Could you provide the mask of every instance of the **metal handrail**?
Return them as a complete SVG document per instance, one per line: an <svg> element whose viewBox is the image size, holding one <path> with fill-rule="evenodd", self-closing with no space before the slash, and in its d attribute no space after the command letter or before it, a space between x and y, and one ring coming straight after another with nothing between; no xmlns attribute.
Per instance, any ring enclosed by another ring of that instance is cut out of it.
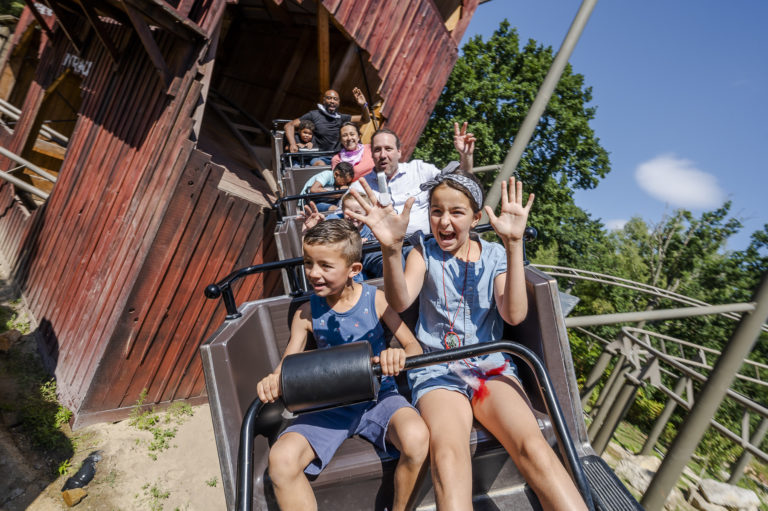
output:
<svg viewBox="0 0 768 511"><path fill-rule="evenodd" d="M300 289L298 276L295 272L297 266L303 265L303 256L283 260L245 267L234 271L218 282L207 286L204 290L204 295L210 299L222 298L227 314L225 320L232 320L242 316L235 301L232 286L237 280L246 276L267 271L286 269L290 280L290 284L293 291L291 295L296 296L305 292ZM528 226L525 230L523 249L524 264L528 264L525 254L525 242L534 240L537 235L536 229ZM362 248L363 253L367 253L380 250L380 242L366 242ZM489 231L493 228L488 224L477 225L474 231L480 233ZM415 240L406 238L403 245L411 245ZM432 234L425 236L428 238Z"/></svg>
<svg viewBox="0 0 768 511"><path fill-rule="evenodd" d="M347 193L348 189L338 189L340 190L335 190L303 194L292 195L280 197L272 204L272 208L278 216L277 221L282 221L285 215L283 213L281 207L284 203L289 202L303 200L309 200L317 198L321 198L337 196L341 196Z"/></svg>
<svg viewBox="0 0 768 511"><path fill-rule="evenodd" d="M57 183L57 178L34 164L10 151L0 145L0 154L23 166L43 178L53 183Z"/></svg>
<svg viewBox="0 0 768 511"><path fill-rule="evenodd" d="M497 352L502 352L514 355L527 364L534 374L554 429L556 439L564 459L565 465L587 506L591 510L595 509L592 497L592 492L571 436L551 380L544 364L532 350L525 346L516 342L504 340L493 342L483 343L446 350L437 351L407 358L403 370L407 370L479 356ZM264 405L257 397L249 407L242 422L238 455L237 495L235 509L239 511L248 511L252 510L253 492L253 454L256 418ZM380 364L372 364L373 374L381 375Z"/></svg>
<svg viewBox="0 0 768 511"><path fill-rule="evenodd" d="M10 103L0 98L0 112L6 115L16 121L20 119L21 110ZM43 124L40 129L40 132L47 137L51 139L57 139L65 145L69 143L69 138L50 127ZM42 121L45 122L52 122L50 121Z"/></svg>

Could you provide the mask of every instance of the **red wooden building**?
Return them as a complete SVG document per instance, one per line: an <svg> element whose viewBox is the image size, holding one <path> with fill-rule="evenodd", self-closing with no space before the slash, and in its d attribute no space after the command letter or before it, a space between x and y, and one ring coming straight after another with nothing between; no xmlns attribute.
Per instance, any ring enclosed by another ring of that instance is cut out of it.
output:
<svg viewBox="0 0 768 511"><path fill-rule="evenodd" d="M60 400L75 413L74 427L125 416L145 388L148 403L206 400L198 347L224 319L222 304L203 298L203 288L238 267L275 259L272 173L268 129L273 118L293 118L315 107L320 92L332 86L342 94L342 110L357 114L350 90L360 85L371 103L379 102L382 121L401 135L405 156L412 151L457 57L457 45L479 0L49 0L42 4L28 0L0 69L0 145L54 175L54 184L0 156L0 168L45 192L48 198L35 197L4 179L0 181L0 250L38 325L41 353L57 378ZM281 292L279 273L248 278L235 290L238 302Z"/></svg>

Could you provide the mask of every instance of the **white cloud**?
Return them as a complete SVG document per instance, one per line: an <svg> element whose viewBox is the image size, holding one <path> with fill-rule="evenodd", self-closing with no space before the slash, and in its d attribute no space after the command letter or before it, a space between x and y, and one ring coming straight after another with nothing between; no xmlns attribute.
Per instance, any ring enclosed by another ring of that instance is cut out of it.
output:
<svg viewBox="0 0 768 511"><path fill-rule="evenodd" d="M662 155L640 164L635 171L635 178L639 186L650 195L675 207L694 209L704 209L720 206L724 200L725 195L717 182L716 176L707 173L696 168L693 162L689 160L678 158L671 154Z"/></svg>
<svg viewBox="0 0 768 511"><path fill-rule="evenodd" d="M604 222L607 229L610 230L619 230L623 229L626 224L628 220L624 219L611 219Z"/></svg>

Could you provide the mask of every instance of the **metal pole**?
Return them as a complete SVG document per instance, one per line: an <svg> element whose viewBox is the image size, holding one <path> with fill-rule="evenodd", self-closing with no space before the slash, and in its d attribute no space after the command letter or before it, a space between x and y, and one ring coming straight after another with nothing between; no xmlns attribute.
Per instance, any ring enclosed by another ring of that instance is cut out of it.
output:
<svg viewBox="0 0 768 511"><path fill-rule="evenodd" d="M654 359L649 359L644 367L635 370L629 375L616 400L611 407L603 425L595 436L593 443L593 447L599 455L605 450L619 425L628 412L633 403L638 388L641 384L647 373L651 370L654 365Z"/></svg>
<svg viewBox="0 0 768 511"><path fill-rule="evenodd" d="M0 171L0 179L3 179L11 183L20 189L24 190L37 196L43 198L41 199L48 200L49 194L10 174L4 171Z"/></svg>
<svg viewBox="0 0 768 511"><path fill-rule="evenodd" d="M673 309L661 309L646 311L600 315L569 317L565 319L566 328L605 325L628 322L663 320L731 312L749 312L755 309L755 303L735 303L709 306L698 306Z"/></svg>
<svg viewBox="0 0 768 511"><path fill-rule="evenodd" d="M741 478L742 478L747 465L751 460L753 456L749 451L745 449L740 457L731 469L731 475L728 481L729 484L736 485ZM764 417L754 434L750 439L749 443L756 446L760 444L768 431L768 418Z"/></svg>
<svg viewBox="0 0 768 511"><path fill-rule="evenodd" d="M615 350L613 350L609 347L606 347L600 355L590 372L582 389L582 395L581 400L582 408L587 404L594 388L601 378L611 360L615 354Z"/></svg>
<svg viewBox="0 0 768 511"><path fill-rule="evenodd" d="M1 146L0 147L0 154L26 167L33 172L37 174L41 177L53 183L57 183L57 178L49 173L38 167L32 163L21 157Z"/></svg>
<svg viewBox="0 0 768 511"><path fill-rule="evenodd" d="M743 362L753 347L760 333L762 324L768 317L768 271L763 276L755 297L756 307L754 311L744 315L711 372L708 380L696 398L696 402L676 437L641 501L641 505L649 511L661 511L668 495L677 482L683 470L709 426L710 422Z"/></svg>
<svg viewBox="0 0 768 511"><path fill-rule="evenodd" d="M583 0L581 5L557 54L554 59L533 103L524 120L504 161L502 169L493 184L487 196L485 204L495 209L501 199L500 183L512 176L522 156L524 150L530 140L541 117L544 112L572 52L598 0ZM482 222L487 222L487 218L484 212Z"/></svg>
<svg viewBox="0 0 768 511"><path fill-rule="evenodd" d="M620 354L605 384L599 394L589 414L594 417L596 413L602 406L606 399L609 392L619 374L619 370L624 366L626 358L625 354Z"/></svg>
<svg viewBox="0 0 768 511"><path fill-rule="evenodd" d="M588 429L588 433L590 440L594 441L594 439L603 425L607 416L616 400L617 396L625 384L626 376L632 364L627 363L620 368L617 367L614 371L618 371L618 375L609 389L604 389L607 394L604 401L601 405L594 419Z"/></svg>
<svg viewBox="0 0 768 511"><path fill-rule="evenodd" d="M671 397L669 397L662 412L656 420L652 429L648 436L640 454L646 456L651 455L655 446L671 416L677 406L676 400ZM673 391L675 395L680 396L685 388L689 379L683 375L677 382ZM689 399L693 396L688 396Z"/></svg>

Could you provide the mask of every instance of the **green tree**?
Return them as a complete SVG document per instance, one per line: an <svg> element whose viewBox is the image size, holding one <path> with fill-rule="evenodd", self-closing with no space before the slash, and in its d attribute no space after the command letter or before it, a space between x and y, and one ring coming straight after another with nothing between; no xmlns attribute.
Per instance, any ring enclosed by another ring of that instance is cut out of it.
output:
<svg viewBox="0 0 768 511"><path fill-rule="evenodd" d="M454 121L467 121L476 138L475 166L495 164L503 161L553 60L553 50L530 39L521 51L517 31L505 20L487 42L477 35L465 45L413 155L442 166L455 157L452 141L446 134L450 132ZM559 260L574 264L590 251L589 247L602 238L602 225L574 204L572 195L575 188L592 189L610 170L607 153L588 124L595 116L595 107L587 105L592 101L591 88L585 87L583 75L573 73L569 65L563 73L547 108L539 123L518 167L519 176L526 184L526 189L536 194L537 202L532 212L530 223L539 230L539 239L530 249L533 256L539 248L550 249L557 247ZM487 173L481 176L487 186L493 181L496 173Z"/></svg>
<svg viewBox="0 0 768 511"><path fill-rule="evenodd" d="M18 17L26 4L23 1L17 0L0 0L0 15L12 15Z"/></svg>

